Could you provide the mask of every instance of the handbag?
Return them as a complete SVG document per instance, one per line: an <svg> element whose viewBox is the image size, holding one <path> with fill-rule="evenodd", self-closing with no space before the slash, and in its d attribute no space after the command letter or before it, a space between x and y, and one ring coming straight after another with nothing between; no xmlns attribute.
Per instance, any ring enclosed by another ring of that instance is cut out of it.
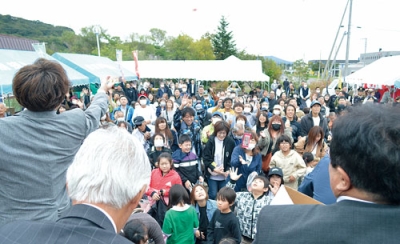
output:
<svg viewBox="0 0 400 244"><path fill-rule="evenodd" d="M262 170L267 177L270 167L270 163L272 156L272 141L271 141L268 148L267 153L265 156L262 156Z"/></svg>
<svg viewBox="0 0 400 244"><path fill-rule="evenodd" d="M265 175L269 175L268 174L270 167L270 163L272 156L272 152L267 153L265 156L262 156L262 171L263 171Z"/></svg>

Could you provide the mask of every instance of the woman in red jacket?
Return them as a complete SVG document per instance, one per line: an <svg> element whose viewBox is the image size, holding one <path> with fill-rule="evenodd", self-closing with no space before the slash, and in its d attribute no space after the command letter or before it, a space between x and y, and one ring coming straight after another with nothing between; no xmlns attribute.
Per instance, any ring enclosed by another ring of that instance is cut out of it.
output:
<svg viewBox="0 0 400 244"><path fill-rule="evenodd" d="M172 158L170 153L162 153L158 158L157 163L158 161L158 168L154 169L151 174L151 178L150 185L146 193L150 202L149 206L153 205L156 201L160 200L160 196L164 196L165 203L168 204L169 191L172 186L176 184L182 185L181 179L179 175L173 168L173 163Z"/></svg>

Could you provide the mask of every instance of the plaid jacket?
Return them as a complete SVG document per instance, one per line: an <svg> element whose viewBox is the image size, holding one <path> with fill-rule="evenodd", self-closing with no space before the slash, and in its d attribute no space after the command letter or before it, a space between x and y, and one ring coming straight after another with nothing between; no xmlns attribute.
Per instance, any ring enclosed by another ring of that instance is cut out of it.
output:
<svg viewBox="0 0 400 244"><path fill-rule="evenodd" d="M254 239L256 234L256 227L258 216L261 210L264 206L269 205L272 199L268 196L268 192L264 194L256 199L255 200L251 192L236 192L237 197L235 201L237 212L237 216L239 220L242 235L252 239ZM226 186L231 188L235 188L235 182L229 181Z"/></svg>

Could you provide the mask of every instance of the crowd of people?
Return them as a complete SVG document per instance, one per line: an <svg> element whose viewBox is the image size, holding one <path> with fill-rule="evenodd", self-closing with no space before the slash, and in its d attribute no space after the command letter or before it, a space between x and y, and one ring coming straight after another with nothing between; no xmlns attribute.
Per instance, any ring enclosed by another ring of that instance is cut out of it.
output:
<svg viewBox="0 0 400 244"><path fill-rule="evenodd" d="M157 90L149 81L134 82L108 77L102 81L96 95L84 87L79 97L70 90L66 73L58 63L39 58L34 64L23 67L16 74L13 81L13 91L17 100L25 109L15 116L7 116L5 105L0 103L0 138L2 142L0 170L0 239L2 243L24 243L29 240L34 243L165 243L250 243L317 242L328 231L330 215L343 210L348 218L354 211L363 216L349 220L343 231L356 231L357 224L369 229L363 222L368 216L376 222L385 217L385 224L375 238L369 235L357 236L355 240L374 240L392 243L391 234L396 233L395 217L400 211L400 168L399 161L400 129L397 124L400 115L398 108L367 97L361 102L350 98L345 88L331 95L321 95L319 87L312 91L304 81L298 90L287 79L281 84L275 81L269 92L258 87L247 92L234 82L227 89L216 92L193 81L161 81ZM320 206L271 206L273 201L281 187L289 187L333 207L326 210ZM336 243L346 239L335 232L327 242ZM327 230L319 226L320 216L324 216ZM307 216L310 228L303 223ZM279 216L291 216L283 221ZM27 231L20 235L21 228Z"/></svg>

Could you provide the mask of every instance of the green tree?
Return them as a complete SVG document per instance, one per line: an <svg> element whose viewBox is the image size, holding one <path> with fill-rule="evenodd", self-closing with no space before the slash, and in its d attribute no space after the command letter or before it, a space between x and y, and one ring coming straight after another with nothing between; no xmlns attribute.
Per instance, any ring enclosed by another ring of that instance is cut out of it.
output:
<svg viewBox="0 0 400 244"><path fill-rule="evenodd" d="M214 51L214 54L217 60L223 60L232 55L236 55L237 52L236 47L235 41L233 40L233 36L232 31L228 32L227 28L229 24L223 15L220 21L220 25L216 34L212 35L211 39Z"/></svg>
<svg viewBox="0 0 400 244"><path fill-rule="evenodd" d="M152 42L152 44L159 47L163 45L166 37L166 34L167 32L163 30L155 28L150 29L150 31L151 35L150 38Z"/></svg>
<svg viewBox="0 0 400 244"><path fill-rule="evenodd" d="M299 82L303 81L307 81L309 77L308 66L304 61L303 59L299 59L301 60L296 60L293 64L293 68L294 72L293 73L293 77Z"/></svg>
<svg viewBox="0 0 400 244"><path fill-rule="evenodd" d="M191 59L191 47L193 43L193 39L189 36L185 34L181 34L183 35L180 35L176 38L171 38L165 42L165 47L167 51L167 58L174 60L187 60Z"/></svg>
<svg viewBox="0 0 400 244"><path fill-rule="evenodd" d="M200 40L193 42L191 46L190 45L191 55L190 59L197 60L215 60L215 57L213 51L212 45L210 39L211 38L208 38L202 37Z"/></svg>
<svg viewBox="0 0 400 244"><path fill-rule="evenodd" d="M263 72L270 77L270 81L273 81L274 79L279 80L282 74L282 70L280 66L274 61L270 59L264 59L263 58L262 63Z"/></svg>

